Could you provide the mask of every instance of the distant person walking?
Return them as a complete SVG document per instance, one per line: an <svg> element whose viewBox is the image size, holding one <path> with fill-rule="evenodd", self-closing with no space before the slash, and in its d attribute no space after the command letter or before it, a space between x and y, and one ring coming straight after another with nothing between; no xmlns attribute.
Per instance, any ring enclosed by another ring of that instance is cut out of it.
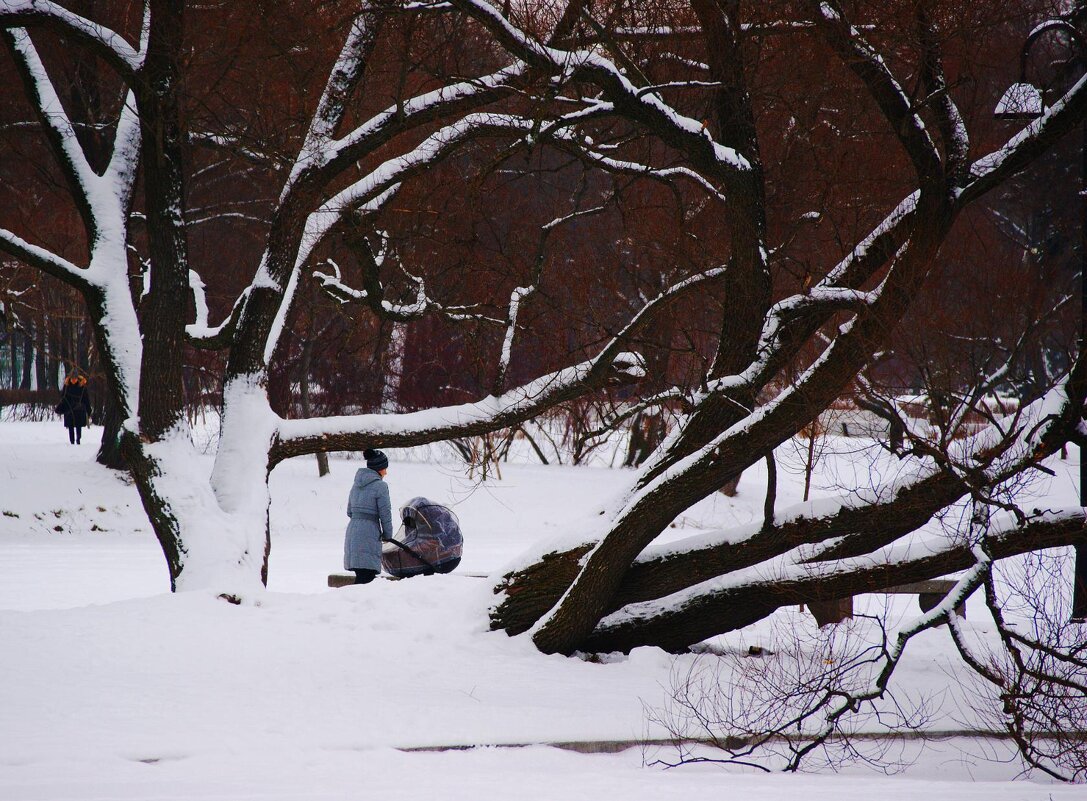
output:
<svg viewBox="0 0 1087 801"><path fill-rule="evenodd" d="M381 572L381 541L392 539L394 532L392 521L390 491L383 479L387 472L389 460L383 452L367 448L363 453L367 467L357 470L349 495L347 510L350 521L345 534L344 559L344 568L355 573L355 584L365 584L370 582Z"/></svg>
<svg viewBox="0 0 1087 801"><path fill-rule="evenodd" d="M88 426L92 409L85 376L74 373L66 378L63 386L61 400L55 409L56 414L63 415L64 426L68 429L70 444L80 444L82 428Z"/></svg>

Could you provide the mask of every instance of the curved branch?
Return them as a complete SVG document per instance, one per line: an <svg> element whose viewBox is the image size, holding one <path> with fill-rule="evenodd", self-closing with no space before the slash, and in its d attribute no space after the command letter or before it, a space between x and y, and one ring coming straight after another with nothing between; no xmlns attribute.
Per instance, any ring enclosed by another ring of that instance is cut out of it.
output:
<svg viewBox="0 0 1087 801"><path fill-rule="evenodd" d="M483 0L451 0L455 6L484 26L507 51L534 67L563 80L582 80L597 85L620 114L644 124L664 141L686 153L703 173L718 179L730 179L751 169L750 162L733 149L716 142L701 122L679 113L654 94L640 94L639 89L610 61L591 51L569 51L546 46L532 39L505 19L498 10Z"/></svg>
<svg viewBox="0 0 1087 801"><path fill-rule="evenodd" d="M914 109L906 92L891 72L882 56L865 41L856 27L852 26L835 0L809 0L806 4L817 21L817 26L828 43L845 65L862 81L890 124L913 163L923 187L943 180L943 166L939 154L920 117Z"/></svg>
<svg viewBox="0 0 1087 801"><path fill-rule="evenodd" d="M79 15L50 0L5 0L0 5L0 28L15 28L45 27L72 38L91 49L111 65L127 84L134 86L143 65L143 54L132 46L123 36L109 28Z"/></svg>

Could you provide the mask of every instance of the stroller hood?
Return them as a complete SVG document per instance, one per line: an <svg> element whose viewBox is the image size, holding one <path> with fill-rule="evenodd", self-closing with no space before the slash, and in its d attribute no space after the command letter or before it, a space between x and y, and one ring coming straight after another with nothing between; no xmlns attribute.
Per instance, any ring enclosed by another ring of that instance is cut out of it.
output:
<svg viewBox="0 0 1087 801"><path fill-rule="evenodd" d="M396 539L401 545L386 543L382 550L382 565L390 575L401 577L434 572L450 572L459 562L463 549L463 538L458 519L453 511L422 496L410 499L400 510L403 523Z"/></svg>

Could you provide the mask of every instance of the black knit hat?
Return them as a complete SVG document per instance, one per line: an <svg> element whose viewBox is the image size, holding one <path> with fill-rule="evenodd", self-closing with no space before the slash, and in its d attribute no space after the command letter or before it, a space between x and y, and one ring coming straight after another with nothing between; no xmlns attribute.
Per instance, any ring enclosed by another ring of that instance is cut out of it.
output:
<svg viewBox="0 0 1087 801"><path fill-rule="evenodd" d="M366 465L369 469L380 471L388 468L389 463L389 459L382 451L374 449L366 449L363 453L366 460Z"/></svg>

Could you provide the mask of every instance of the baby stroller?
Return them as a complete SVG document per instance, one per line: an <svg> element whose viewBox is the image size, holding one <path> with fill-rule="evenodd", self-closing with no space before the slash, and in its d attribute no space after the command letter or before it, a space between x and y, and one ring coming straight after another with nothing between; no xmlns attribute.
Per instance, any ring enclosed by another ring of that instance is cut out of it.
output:
<svg viewBox="0 0 1087 801"><path fill-rule="evenodd" d="M449 509L433 502L424 497L415 497L401 508L402 525L395 538L384 543L382 547L382 564L385 571L397 578L452 572L460 563L463 549L463 540L457 516Z"/></svg>

